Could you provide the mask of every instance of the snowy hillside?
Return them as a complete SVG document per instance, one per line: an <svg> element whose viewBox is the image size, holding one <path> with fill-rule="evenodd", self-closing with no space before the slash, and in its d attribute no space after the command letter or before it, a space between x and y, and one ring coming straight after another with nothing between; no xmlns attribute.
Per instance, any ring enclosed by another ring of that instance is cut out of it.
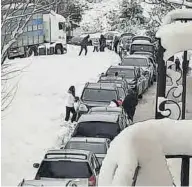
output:
<svg viewBox="0 0 192 187"><path fill-rule="evenodd" d="M67 131L66 127L61 127L62 119L65 114L65 95L70 85L75 85L77 90L77 95L80 95L84 84L88 81L96 81L100 73L104 71L112 64L117 64L120 58L114 53L110 51L103 53L92 53L92 47L89 48L88 54L86 57L83 55L79 57L78 52L79 48L77 47L70 46L66 55L54 56L46 56L23 59L17 59L11 62L18 63L19 68L27 66L21 75L21 79L18 86L17 94L11 106L6 113L1 114L4 116L2 123L2 185L17 185L23 178L32 179L36 171L32 166L34 162L40 162L46 150L56 146L58 142L58 135L62 132Z"/></svg>

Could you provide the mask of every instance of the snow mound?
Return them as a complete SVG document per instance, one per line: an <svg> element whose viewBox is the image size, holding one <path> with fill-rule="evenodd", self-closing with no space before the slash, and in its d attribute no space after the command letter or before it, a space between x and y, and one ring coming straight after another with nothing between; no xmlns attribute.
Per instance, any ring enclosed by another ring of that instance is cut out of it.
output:
<svg viewBox="0 0 192 187"><path fill-rule="evenodd" d="M162 26L158 31L156 34L156 37L161 39L161 44L166 50L164 54L164 60L167 61L170 57L179 52L192 49L192 43L190 39L191 37L192 39L192 23L188 22L190 23L174 23Z"/></svg>
<svg viewBox="0 0 192 187"><path fill-rule="evenodd" d="M131 186L133 181L135 170L138 165L141 167L138 176L136 185L149 186L172 186L172 182L173 180L169 170L164 155L192 155L192 141L191 137L192 131L192 120L177 121L169 119L163 119L161 120L152 120L141 122L127 128L122 132L113 140L106 156L103 162L99 177L99 186L112 186L116 185L120 186L122 185Z"/></svg>
<svg viewBox="0 0 192 187"><path fill-rule="evenodd" d="M190 9L177 9L175 10L174 10L168 13L163 20L163 25L169 24L175 21L177 20L175 19L191 19L192 17L192 10Z"/></svg>

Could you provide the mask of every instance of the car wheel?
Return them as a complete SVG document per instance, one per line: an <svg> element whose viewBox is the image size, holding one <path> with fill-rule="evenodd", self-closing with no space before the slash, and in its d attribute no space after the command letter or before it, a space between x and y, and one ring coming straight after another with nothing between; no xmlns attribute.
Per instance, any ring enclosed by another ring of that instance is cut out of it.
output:
<svg viewBox="0 0 192 187"><path fill-rule="evenodd" d="M55 54L63 54L63 49L61 45L56 45L55 50Z"/></svg>
<svg viewBox="0 0 192 187"><path fill-rule="evenodd" d="M144 98L143 97L141 93L138 97L140 99Z"/></svg>

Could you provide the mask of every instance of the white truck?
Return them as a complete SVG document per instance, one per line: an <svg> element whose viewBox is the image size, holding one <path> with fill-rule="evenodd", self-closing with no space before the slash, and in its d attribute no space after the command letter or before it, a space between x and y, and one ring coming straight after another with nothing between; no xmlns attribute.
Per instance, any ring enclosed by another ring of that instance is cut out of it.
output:
<svg viewBox="0 0 192 187"><path fill-rule="evenodd" d="M24 32L18 37L17 42L14 43L8 51L8 59L12 59L16 57L27 57L33 55L37 56L38 55L46 55L59 54L63 54L67 52L66 29L66 21L64 17L52 11L48 12L45 12L34 14L30 20L29 20L24 29ZM9 42L11 38L11 34L14 30L14 28L13 27L12 32L6 32L6 24L5 27L2 31L1 37L3 40L5 36L5 44ZM12 20L12 21L13 26L16 20Z"/></svg>

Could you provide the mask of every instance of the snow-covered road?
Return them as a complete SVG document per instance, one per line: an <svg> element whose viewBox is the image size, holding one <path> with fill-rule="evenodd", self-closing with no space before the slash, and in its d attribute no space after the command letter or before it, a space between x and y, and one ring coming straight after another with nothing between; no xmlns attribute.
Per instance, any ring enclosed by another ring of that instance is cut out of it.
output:
<svg viewBox="0 0 192 187"><path fill-rule="evenodd" d="M23 59L16 59L11 62L18 63L21 68L29 65L22 74L22 77L19 83L16 96L10 108L9 108L2 121L2 177L2 185L16 185L24 178L29 179L33 178L36 171L32 166L34 162L40 162L46 150L56 145L57 141L57 137L61 130L61 118L65 112L65 94L71 84L75 85L77 90L77 94L80 95L82 88L87 81L94 81L98 79L99 74L106 70L111 64L117 64L119 61L119 57L114 53L110 51L103 53L93 53L91 48L90 48L87 56L78 56L79 47L70 46L69 51L66 55L54 56L46 56Z"/></svg>
<svg viewBox="0 0 192 187"><path fill-rule="evenodd" d="M11 61L22 67L27 66L21 75L21 79L18 86L18 90L15 98L11 106L3 116L2 125L2 185L17 185L23 178L32 179L36 171L32 166L34 162L40 162L47 149L53 148L58 144L58 135L68 130L64 127L61 127L62 119L65 113L65 94L70 85L75 85L78 95L80 96L84 84L88 81L96 81L98 78L100 73L105 71L111 64L118 64L120 59L113 51L107 51L104 53L93 53L91 48L90 48L87 56L78 56L78 52L79 48L74 46L70 46L69 51L66 55L54 56L46 56L23 59L18 59ZM143 99L139 101L135 116L135 122L141 121L154 118L155 106L156 83L144 94ZM188 80L187 101L192 100L192 76ZM189 101L187 104L187 118L192 120L192 109Z"/></svg>

